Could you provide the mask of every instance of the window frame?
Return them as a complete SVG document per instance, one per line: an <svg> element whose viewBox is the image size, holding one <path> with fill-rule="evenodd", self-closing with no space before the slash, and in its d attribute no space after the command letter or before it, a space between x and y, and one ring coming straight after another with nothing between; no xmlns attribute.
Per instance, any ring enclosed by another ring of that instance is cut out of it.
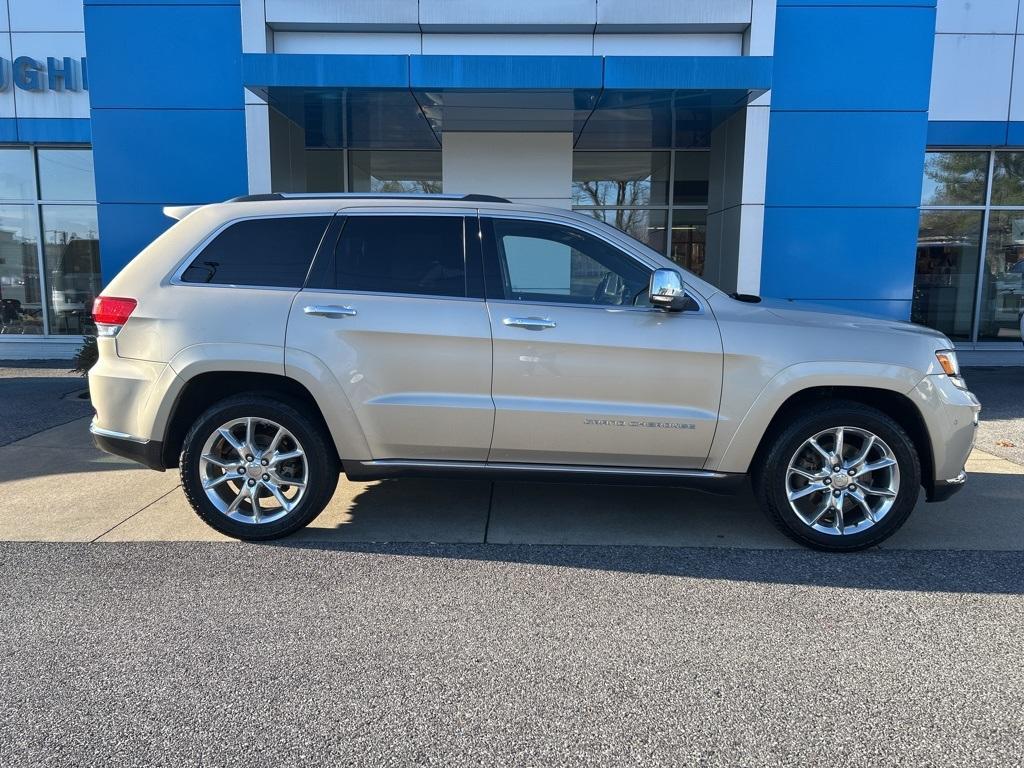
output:
<svg viewBox="0 0 1024 768"><path fill-rule="evenodd" d="M1022 342L1018 340L997 341L980 339L982 304L984 296L984 273L987 256L991 212L1024 212L1024 205L992 205L992 199L996 154L1000 152L1024 152L1024 149L1012 147L981 147L937 145L926 147L926 155L930 153L952 153L956 152L987 153L987 172L983 202L979 204L963 205L932 205L920 204L919 209L919 230L920 228L920 214L935 211L974 211L982 213L982 218L975 289L971 317L969 340L953 342L958 349L979 350L1018 349Z"/></svg>
<svg viewBox="0 0 1024 768"><path fill-rule="evenodd" d="M191 249L175 267L167 283L174 286L222 288L297 292L303 289L308 280L313 266L336 219L336 212L328 211L324 212L299 212L275 214L258 214L233 218L223 222ZM229 227L248 221L268 219L283 219L286 218L323 218L328 220L301 283L297 287L184 281L182 275L213 241Z"/></svg>
<svg viewBox="0 0 1024 768"><path fill-rule="evenodd" d="M4 334L5 340L22 339L36 341L43 339L52 339L58 341L81 338L81 335L53 333L50 326L51 294L51 283L46 271L45 248L45 226L43 220L43 207L65 205L91 207L97 211L97 225L98 223L98 204L95 198L95 165L93 174L94 198L87 200L71 200L59 198L42 198L42 184L39 169L39 150L63 150L94 151L92 144L74 143L46 143L32 144L5 142L0 144L0 150L26 150L30 153L33 176L33 196L29 198L5 198L0 200L0 204L29 206L35 209L37 232L37 265L41 302L42 333L29 335L13 334Z"/></svg>
<svg viewBox="0 0 1024 768"><path fill-rule="evenodd" d="M308 273L302 290L345 295L401 297L447 301L484 301L484 279L482 273L483 268L480 249L471 245L469 218L476 219L476 210L449 208L416 208L394 207L367 209L361 207L356 209L340 209L325 234L331 236L330 246L323 238ZM462 235L465 295L461 296L397 292L369 291L309 285L313 275L334 274L336 253L348 219L355 217L397 217L419 216L462 218Z"/></svg>

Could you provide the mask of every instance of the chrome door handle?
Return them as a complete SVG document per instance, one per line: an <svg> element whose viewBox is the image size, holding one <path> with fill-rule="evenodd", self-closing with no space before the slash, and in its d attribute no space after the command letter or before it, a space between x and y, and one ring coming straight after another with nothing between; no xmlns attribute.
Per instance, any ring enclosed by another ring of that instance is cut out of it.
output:
<svg viewBox="0 0 1024 768"><path fill-rule="evenodd" d="M310 305L303 308L304 314L312 316L320 316L333 318L337 317L356 316L358 312L353 307L340 305Z"/></svg>
<svg viewBox="0 0 1024 768"><path fill-rule="evenodd" d="M543 330L556 327L556 323L548 318L532 317L505 317L502 322L505 326L535 330Z"/></svg>

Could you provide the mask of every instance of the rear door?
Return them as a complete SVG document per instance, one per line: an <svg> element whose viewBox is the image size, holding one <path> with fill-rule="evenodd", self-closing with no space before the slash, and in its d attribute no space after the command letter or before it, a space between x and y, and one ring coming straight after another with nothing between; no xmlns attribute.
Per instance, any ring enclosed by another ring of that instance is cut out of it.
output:
<svg viewBox="0 0 1024 768"><path fill-rule="evenodd" d="M374 459L486 460L493 427L493 402L491 398L491 336L483 294L475 212L469 209L346 209L339 214L333 247L322 247L306 285L291 306L286 348L316 356L329 368L356 413ZM471 216L473 238L466 238L466 216Z"/></svg>

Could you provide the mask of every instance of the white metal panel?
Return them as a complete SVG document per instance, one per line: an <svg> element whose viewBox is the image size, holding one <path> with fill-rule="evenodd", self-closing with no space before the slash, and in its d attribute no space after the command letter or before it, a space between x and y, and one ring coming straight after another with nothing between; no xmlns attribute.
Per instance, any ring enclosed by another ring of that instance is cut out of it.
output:
<svg viewBox="0 0 1024 768"><path fill-rule="evenodd" d="M751 0L653 0L597 0L597 17L598 31L652 31L656 32L689 31L705 26L712 27L709 31L720 30L743 31L751 21Z"/></svg>
<svg viewBox="0 0 1024 768"><path fill-rule="evenodd" d="M421 35L417 33L401 32L394 33L378 32L359 33L354 32L304 31L279 30L274 32L274 49L276 53L331 54L421 54Z"/></svg>
<svg viewBox="0 0 1024 768"><path fill-rule="evenodd" d="M738 33L690 33L656 34L625 33L621 34L595 34L594 39L594 55L643 56L742 56L742 35Z"/></svg>
<svg viewBox="0 0 1024 768"><path fill-rule="evenodd" d="M740 206L740 217L738 239L736 277L736 290L741 293L759 295L760 286L765 206L755 204Z"/></svg>
<svg viewBox="0 0 1024 768"><path fill-rule="evenodd" d="M1018 0L938 0L936 14L936 33L992 33L1011 34L1016 31L1018 10Z"/></svg>
<svg viewBox="0 0 1024 768"><path fill-rule="evenodd" d="M776 0L752 0L750 27L744 35L744 54L754 56L774 56L774 40L776 20Z"/></svg>
<svg viewBox="0 0 1024 768"><path fill-rule="evenodd" d="M422 36L423 54L452 55L591 55L593 51L593 36L585 34L520 34L498 33L462 34L428 33Z"/></svg>
<svg viewBox="0 0 1024 768"><path fill-rule="evenodd" d="M442 136L442 170L443 188L446 193L471 193L490 194L526 201L562 201L566 207L570 198L572 172L572 132L556 133L444 132Z"/></svg>
<svg viewBox="0 0 1024 768"><path fill-rule="evenodd" d="M49 90L29 91L14 88L14 97L18 118L90 118L88 91ZM85 55L85 37L83 32L19 33L15 32L11 34L12 57L29 56L44 63L49 56L60 58L67 57L79 59Z"/></svg>
<svg viewBox="0 0 1024 768"><path fill-rule="evenodd" d="M510 31L575 31L579 32L592 31L595 23L595 0L518 0L514 2L481 2L477 0L420 0L419 19L423 31L483 30L488 29Z"/></svg>
<svg viewBox="0 0 1024 768"><path fill-rule="evenodd" d="M770 114L770 108L766 106L748 106L746 112L744 144L742 148L743 154L743 171L741 199L743 204L764 204L766 184Z"/></svg>
<svg viewBox="0 0 1024 768"><path fill-rule="evenodd" d="M84 23L83 0L7 0L10 26L11 31L44 32L84 32Z"/></svg>
<svg viewBox="0 0 1024 768"><path fill-rule="evenodd" d="M364 30L381 29L391 31L418 31L418 0L282 0L265 0L267 23L276 28L301 27L314 28L319 26L337 29Z"/></svg>
<svg viewBox="0 0 1024 768"><path fill-rule="evenodd" d="M929 114L929 119L935 121L950 120L1003 121L1008 120L1014 39L1014 35L962 35L940 34L936 36Z"/></svg>
<svg viewBox="0 0 1024 768"><path fill-rule="evenodd" d="M268 193L272 191L270 143L269 107L265 105L246 104L245 109L246 142L247 158L248 190L250 194Z"/></svg>
<svg viewBox="0 0 1024 768"><path fill-rule="evenodd" d="M241 0L241 16L242 50L246 53L265 53L269 52L268 42L269 36L266 24L265 7L263 0Z"/></svg>

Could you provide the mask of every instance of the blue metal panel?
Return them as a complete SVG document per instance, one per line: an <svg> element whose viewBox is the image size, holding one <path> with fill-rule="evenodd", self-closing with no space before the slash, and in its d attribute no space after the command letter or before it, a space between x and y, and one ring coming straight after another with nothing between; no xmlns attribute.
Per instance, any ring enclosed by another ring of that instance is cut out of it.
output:
<svg viewBox="0 0 1024 768"><path fill-rule="evenodd" d="M105 283L110 281L127 263L155 238L173 224L173 220L165 216L160 205L144 204L101 204L98 211L98 222L101 240L100 256L101 260L101 273Z"/></svg>
<svg viewBox="0 0 1024 768"><path fill-rule="evenodd" d="M777 7L792 7L847 6L876 7L913 7L936 8L936 0L777 0Z"/></svg>
<svg viewBox="0 0 1024 768"><path fill-rule="evenodd" d="M231 6L238 7L240 4L239 0L84 0L84 6L107 6L156 5L210 6Z"/></svg>
<svg viewBox="0 0 1024 768"><path fill-rule="evenodd" d="M602 86L602 57L584 56L479 56L457 55L415 56L410 56L410 84L413 89L529 90L598 89Z"/></svg>
<svg viewBox="0 0 1024 768"><path fill-rule="evenodd" d="M244 54L243 59L243 83L255 91L274 86L317 88L409 88L409 57L404 55L286 54Z"/></svg>
<svg viewBox="0 0 1024 768"><path fill-rule="evenodd" d="M1007 133L1006 144L1015 147L1024 146L1024 122L1011 122L1007 124Z"/></svg>
<svg viewBox="0 0 1024 768"><path fill-rule="evenodd" d="M247 192L247 169L243 110L183 110L92 110L97 197L100 202L172 204L203 203L222 200Z"/></svg>
<svg viewBox="0 0 1024 768"><path fill-rule="evenodd" d="M816 300L810 301L797 299L791 301L795 307L805 307L809 309L824 308L894 320L905 320L910 316L912 300L862 300L856 299L834 300Z"/></svg>
<svg viewBox="0 0 1024 768"><path fill-rule="evenodd" d="M773 109L854 110L927 110L929 101L935 10L929 7L783 7L777 11L772 102Z"/></svg>
<svg viewBox="0 0 1024 768"><path fill-rule="evenodd" d="M241 108L243 103L241 84L241 30L238 6L208 5L144 6L116 5L88 5L84 11L90 78L90 101L93 109L121 107L134 108Z"/></svg>
<svg viewBox="0 0 1024 768"><path fill-rule="evenodd" d="M793 208L769 207L765 210L764 243L762 262L762 292L767 296L811 300L862 300L911 301L915 269L915 246L917 238L919 214L917 208Z"/></svg>
<svg viewBox="0 0 1024 768"><path fill-rule="evenodd" d="M89 143L91 139L90 120L85 118L17 118L17 140L21 142L34 143Z"/></svg>
<svg viewBox="0 0 1024 768"><path fill-rule="evenodd" d="M1007 135L1008 123L1001 121L929 121L928 126L927 143L931 146L1001 146L1007 143Z"/></svg>
<svg viewBox="0 0 1024 768"><path fill-rule="evenodd" d="M682 56L678 57L660 56L641 57L631 56L605 56L604 87L610 90L653 90L657 89L676 90L749 90L762 92L771 88L772 76L772 57L728 56Z"/></svg>
<svg viewBox="0 0 1024 768"><path fill-rule="evenodd" d="M920 112L779 112L771 115L766 198L772 206L918 206L920 199L928 116Z"/></svg>
<svg viewBox="0 0 1024 768"><path fill-rule="evenodd" d="M0 118L0 142L18 142L17 127L17 122L15 118Z"/></svg>

